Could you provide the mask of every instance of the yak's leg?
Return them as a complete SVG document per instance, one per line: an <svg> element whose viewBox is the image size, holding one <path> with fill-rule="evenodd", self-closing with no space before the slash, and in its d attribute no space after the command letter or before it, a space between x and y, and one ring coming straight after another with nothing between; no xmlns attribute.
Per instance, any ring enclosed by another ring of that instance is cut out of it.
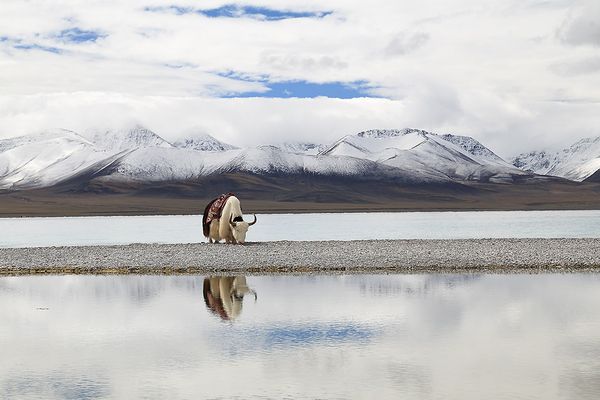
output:
<svg viewBox="0 0 600 400"><path fill-rule="evenodd" d="M211 222L209 230L209 237L214 241L211 243L218 243L221 239L220 235L219 234L219 221L220 220L216 219L212 221Z"/></svg>

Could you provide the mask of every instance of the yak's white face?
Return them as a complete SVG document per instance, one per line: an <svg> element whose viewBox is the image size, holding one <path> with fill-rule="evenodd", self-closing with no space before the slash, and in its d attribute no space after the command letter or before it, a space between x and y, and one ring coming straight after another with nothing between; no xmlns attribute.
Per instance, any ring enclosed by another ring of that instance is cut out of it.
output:
<svg viewBox="0 0 600 400"><path fill-rule="evenodd" d="M233 236L237 243L244 244L245 242L246 235L249 228L249 223L247 222L236 222L235 225L232 225L232 232Z"/></svg>

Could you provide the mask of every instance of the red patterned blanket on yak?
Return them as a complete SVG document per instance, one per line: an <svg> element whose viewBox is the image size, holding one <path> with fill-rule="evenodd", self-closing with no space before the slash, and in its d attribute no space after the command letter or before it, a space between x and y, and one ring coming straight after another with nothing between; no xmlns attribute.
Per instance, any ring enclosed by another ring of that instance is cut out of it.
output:
<svg viewBox="0 0 600 400"><path fill-rule="evenodd" d="M217 198L211 201L206 207L204 211L203 218L203 233L205 237L209 236L210 227L210 223L214 220L220 218L222 213L223 208L228 198L235 195L232 193L225 193L227 194L222 194Z"/></svg>

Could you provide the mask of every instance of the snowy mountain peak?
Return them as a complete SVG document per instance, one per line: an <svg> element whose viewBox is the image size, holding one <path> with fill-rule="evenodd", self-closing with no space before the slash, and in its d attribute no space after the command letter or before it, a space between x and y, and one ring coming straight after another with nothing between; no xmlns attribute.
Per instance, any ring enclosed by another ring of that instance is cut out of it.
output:
<svg viewBox="0 0 600 400"><path fill-rule="evenodd" d="M466 151L470 154L485 159L498 162L505 162L500 157L483 145L478 141L468 136L464 136L448 134L440 135L445 140L458 146Z"/></svg>
<svg viewBox="0 0 600 400"><path fill-rule="evenodd" d="M307 142L293 141L295 142L287 142L278 144L275 146L282 150L291 153L296 154L317 155L327 147L325 145Z"/></svg>
<svg viewBox="0 0 600 400"><path fill-rule="evenodd" d="M400 130L394 129L375 129L364 131L354 135L348 135L343 137L336 142L318 154L322 155L349 156L359 158L366 158L371 159L375 155L387 149L408 150L417 146L428 139L428 135L432 135L425 131L414 129L404 129Z"/></svg>
<svg viewBox="0 0 600 400"><path fill-rule="evenodd" d="M173 147L171 144L152 131L140 125L136 125L128 129L121 129L101 131L95 131L89 132L87 136L90 136L93 143L101 149L109 151L120 151L138 148L153 147Z"/></svg>
<svg viewBox="0 0 600 400"><path fill-rule="evenodd" d="M540 151L532 151L527 153L523 153L515 157L511 160L511 164L518 168L528 171L542 170L543 168L547 172L551 167L551 163L549 155L546 150Z"/></svg>
<svg viewBox="0 0 600 400"><path fill-rule="evenodd" d="M222 142L210 135L206 134L195 136L181 139L173 143L174 147L183 148L199 151L214 152L220 152L230 150L239 149L232 145Z"/></svg>
<svg viewBox="0 0 600 400"><path fill-rule="evenodd" d="M363 138L385 138L402 136L413 133L425 135L429 133L423 130L408 128L399 130L397 129L375 129L359 132L356 136Z"/></svg>
<svg viewBox="0 0 600 400"><path fill-rule="evenodd" d="M600 169L600 136L578 140L572 145L562 150L554 152L546 151L533 151L521 154L511 160L512 164L517 167L524 170L532 171L539 174L545 174L557 176L577 181L583 181Z"/></svg>

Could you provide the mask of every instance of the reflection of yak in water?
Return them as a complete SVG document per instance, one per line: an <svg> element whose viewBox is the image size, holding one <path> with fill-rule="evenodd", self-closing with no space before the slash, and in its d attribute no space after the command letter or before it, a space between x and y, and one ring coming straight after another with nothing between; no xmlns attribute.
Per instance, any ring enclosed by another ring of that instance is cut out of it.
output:
<svg viewBox="0 0 600 400"><path fill-rule="evenodd" d="M220 317L224 320L233 320L238 317L242 309L244 295L250 293L254 295L255 300L258 298L256 292L248 287L244 276L239 276L235 277L209 277L204 279L203 286L203 295L206 305L212 312Z"/></svg>

